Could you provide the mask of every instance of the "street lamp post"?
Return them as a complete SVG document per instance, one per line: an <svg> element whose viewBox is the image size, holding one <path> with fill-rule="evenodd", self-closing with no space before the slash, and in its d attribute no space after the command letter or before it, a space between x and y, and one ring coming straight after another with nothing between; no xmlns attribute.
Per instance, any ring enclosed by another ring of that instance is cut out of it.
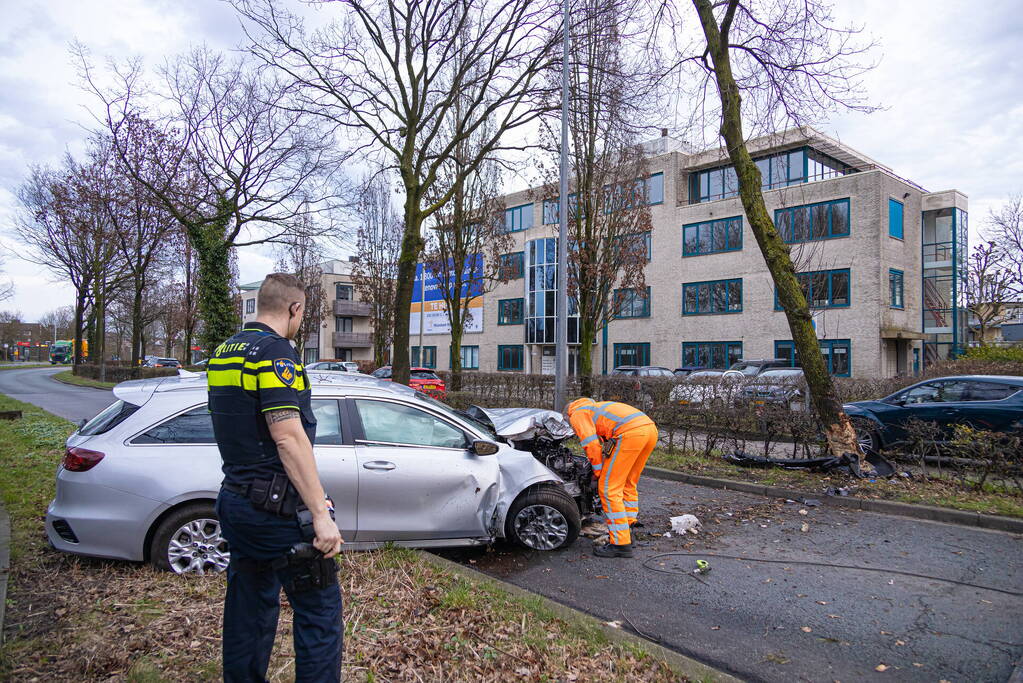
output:
<svg viewBox="0 0 1023 683"><path fill-rule="evenodd" d="M562 95L559 216L559 237L557 243L557 275L555 385L554 410L560 411L564 409L567 375L568 345L568 309L567 286L568 274L567 263L568 241L567 237L568 205L568 138L569 61L569 7L568 0L564 0L563 6L562 79Z"/></svg>

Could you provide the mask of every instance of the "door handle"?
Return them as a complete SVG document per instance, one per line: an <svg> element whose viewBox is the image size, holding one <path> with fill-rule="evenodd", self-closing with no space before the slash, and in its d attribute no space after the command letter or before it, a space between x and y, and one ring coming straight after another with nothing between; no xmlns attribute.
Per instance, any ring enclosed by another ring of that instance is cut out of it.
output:
<svg viewBox="0 0 1023 683"><path fill-rule="evenodd" d="M363 464L363 468L373 470L392 470L396 468L396 466L393 462L383 461L371 461Z"/></svg>

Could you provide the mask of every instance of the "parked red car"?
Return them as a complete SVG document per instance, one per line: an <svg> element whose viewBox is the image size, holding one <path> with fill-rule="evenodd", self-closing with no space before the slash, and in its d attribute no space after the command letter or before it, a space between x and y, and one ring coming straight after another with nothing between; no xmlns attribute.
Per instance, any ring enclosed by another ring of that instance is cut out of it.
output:
<svg viewBox="0 0 1023 683"><path fill-rule="evenodd" d="M410 377L409 386L434 398L441 399L445 398L446 388L444 381L431 369L413 366L410 370ZM391 382L392 374L391 366L383 366L372 373L373 377Z"/></svg>

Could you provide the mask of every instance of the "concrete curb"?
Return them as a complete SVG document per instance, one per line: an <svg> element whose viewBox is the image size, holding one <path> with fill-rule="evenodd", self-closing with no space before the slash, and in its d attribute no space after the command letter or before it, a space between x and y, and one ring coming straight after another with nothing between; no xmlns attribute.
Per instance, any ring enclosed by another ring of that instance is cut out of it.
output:
<svg viewBox="0 0 1023 683"><path fill-rule="evenodd" d="M82 388L93 389L103 391L112 391L112 387L108 388L89 386L91 385L78 384L57 378L54 374L51 378L54 381L64 384L68 386L72 386Z"/></svg>
<svg viewBox="0 0 1023 683"><path fill-rule="evenodd" d="M540 602L544 608L549 610L568 623L598 629L612 642L621 645L631 645L641 648L653 657L662 661L675 673L695 681L714 681L722 683L740 683L740 679L657 644L622 628L611 627L595 617L476 570L424 551L417 551L422 558L440 569L460 575L475 583L489 583L497 586L511 595Z"/></svg>
<svg viewBox="0 0 1023 683"><path fill-rule="evenodd" d="M795 490L748 482L742 482L695 475L649 466L644 469L644 474L657 478L713 488L737 491L776 498L799 500L813 498L828 506L849 508L872 512L1009 532L1023 534L1023 519L1019 519L917 504L850 497L827 496L820 493Z"/></svg>
<svg viewBox="0 0 1023 683"><path fill-rule="evenodd" d="M9 515L4 508L0 505L0 642L3 642L3 631L5 616L6 599L8 582L10 551L11 532Z"/></svg>

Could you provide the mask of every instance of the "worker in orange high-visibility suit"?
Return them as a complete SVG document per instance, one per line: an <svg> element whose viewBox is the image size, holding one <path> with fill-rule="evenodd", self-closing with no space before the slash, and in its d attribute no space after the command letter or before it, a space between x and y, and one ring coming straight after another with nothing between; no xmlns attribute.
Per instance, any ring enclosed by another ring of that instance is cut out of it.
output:
<svg viewBox="0 0 1023 683"><path fill-rule="evenodd" d="M598 481L598 491L609 532L609 544L594 549L594 555L605 557L632 557L630 526L638 520L638 480L648 458L657 442L658 432L655 424L646 414L626 404L613 402L596 403L591 398L580 398L569 404L566 414L590 461ZM613 440L613 447L609 455L604 459L604 443Z"/></svg>

